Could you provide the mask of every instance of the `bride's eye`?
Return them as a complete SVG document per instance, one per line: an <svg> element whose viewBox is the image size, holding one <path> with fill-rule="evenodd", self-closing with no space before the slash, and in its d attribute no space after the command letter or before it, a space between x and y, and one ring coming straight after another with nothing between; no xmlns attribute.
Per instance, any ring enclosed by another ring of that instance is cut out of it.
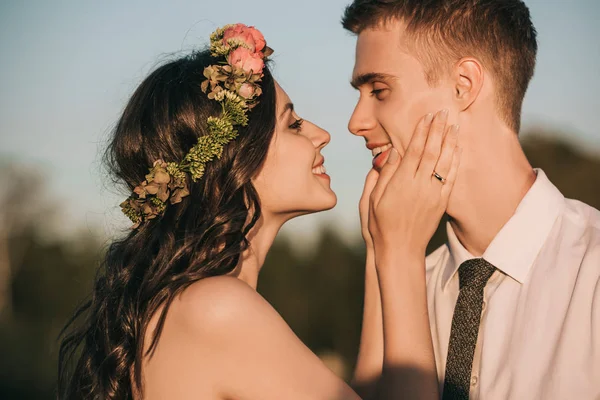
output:
<svg viewBox="0 0 600 400"><path fill-rule="evenodd" d="M301 118L297 118L289 127L291 129L292 129L300 131L301 129L302 123L305 121Z"/></svg>

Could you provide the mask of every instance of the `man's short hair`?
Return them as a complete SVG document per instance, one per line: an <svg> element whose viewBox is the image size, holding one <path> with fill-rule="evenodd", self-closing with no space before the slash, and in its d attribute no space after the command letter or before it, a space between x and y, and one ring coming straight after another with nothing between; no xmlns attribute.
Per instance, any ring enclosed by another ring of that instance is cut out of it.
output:
<svg viewBox="0 0 600 400"><path fill-rule="evenodd" d="M536 31L531 21L528 7L521 0L355 0L346 8L342 21L344 28L358 35L365 29L376 28L388 22L401 21L406 25L406 32L413 41L410 49L423 65L428 83L433 86L444 72L448 72L453 63L462 58L470 56L478 59L493 76L497 87L496 100L500 115L511 129L518 133L520 128L520 117L523 99L534 71L537 48Z"/></svg>

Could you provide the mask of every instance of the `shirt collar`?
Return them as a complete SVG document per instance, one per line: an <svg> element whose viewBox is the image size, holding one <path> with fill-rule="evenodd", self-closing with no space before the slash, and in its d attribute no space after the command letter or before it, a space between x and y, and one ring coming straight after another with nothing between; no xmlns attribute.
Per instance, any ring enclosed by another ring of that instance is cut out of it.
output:
<svg viewBox="0 0 600 400"><path fill-rule="evenodd" d="M549 180L541 169L535 169L537 177L534 183L519 204L515 212L494 238L484 253L482 257L504 273L520 283L524 282L531 267L553 226L564 204L564 197L560 192ZM449 222L447 224L448 244L451 256L442 275L442 289L445 289L448 283L463 262L474 257L465 249L456 236Z"/></svg>

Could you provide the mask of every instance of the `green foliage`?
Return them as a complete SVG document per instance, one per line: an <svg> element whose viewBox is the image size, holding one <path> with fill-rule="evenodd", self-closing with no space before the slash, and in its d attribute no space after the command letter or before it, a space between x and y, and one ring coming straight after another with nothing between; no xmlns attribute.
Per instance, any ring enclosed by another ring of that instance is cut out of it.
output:
<svg viewBox="0 0 600 400"><path fill-rule="evenodd" d="M10 249L21 249L12 253L11 311L2 310L0 323L0 399L48 399L55 398L53 393L57 366L58 347L57 336L76 306L89 294L100 252L100 245L92 238L84 235L76 242L51 242L40 239L35 231L27 231L10 241Z"/></svg>

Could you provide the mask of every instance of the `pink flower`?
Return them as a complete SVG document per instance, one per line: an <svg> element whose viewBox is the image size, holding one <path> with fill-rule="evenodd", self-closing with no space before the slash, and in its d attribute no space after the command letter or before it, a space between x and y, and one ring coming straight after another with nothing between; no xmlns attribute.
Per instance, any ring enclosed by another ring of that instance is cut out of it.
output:
<svg viewBox="0 0 600 400"><path fill-rule="evenodd" d="M255 89L253 85L247 83L243 83L245 84L242 84L239 90L239 95L246 99L247 99L251 98L254 94L255 93Z"/></svg>
<svg viewBox="0 0 600 400"><path fill-rule="evenodd" d="M263 68L264 64L263 60L259 53L252 52L248 49L241 47L239 47L230 53L228 60L229 64L234 67L243 69L247 73L251 72L254 74L258 74L262 73Z"/></svg>
<svg viewBox="0 0 600 400"><path fill-rule="evenodd" d="M248 27L248 31L252 36L254 40L255 44L255 51L258 52L262 51L266 45L266 42L263 35L260 31L253 27Z"/></svg>
<svg viewBox="0 0 600 400"><path fill-rule="evenodd" d="M258 52L262 50L266 44L264 37L261 32L253 27L249 27L245 25L240 23L233 26L225 30L223 36L223 44L227 44L228 39L236 39L241 41L247 45L251 52Z"/></svg>

